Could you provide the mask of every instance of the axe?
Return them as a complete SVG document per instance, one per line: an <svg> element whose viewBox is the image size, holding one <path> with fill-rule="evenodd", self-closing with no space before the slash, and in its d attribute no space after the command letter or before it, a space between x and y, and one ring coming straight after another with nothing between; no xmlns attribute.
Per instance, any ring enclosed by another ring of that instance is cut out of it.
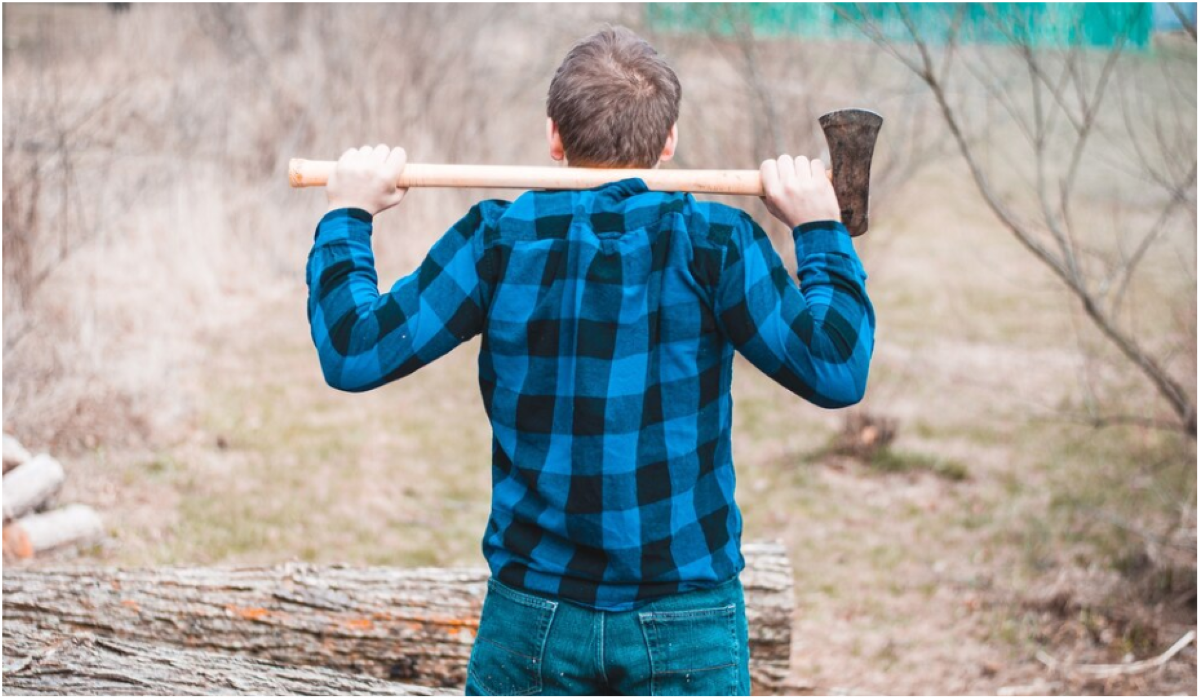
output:
<svg viewBox="0 0 1200 699"><path fill-rule="evenodd" d="M683 191L696 193L764 196L759 170L697 170L619 169L427 164L407 163L398 183L398 187L460 187L539 189L588 189L625 178L640 178L653 191ZM843 222L853 237L866 233L868 226L869 176L874 147L883 119L879 114L865 109L845 109L824 114L819 120L828 144L832 183L841 209ZM336 162L293 159L289 162L289 180L292 187L324 186L335 168Z"/></svg>

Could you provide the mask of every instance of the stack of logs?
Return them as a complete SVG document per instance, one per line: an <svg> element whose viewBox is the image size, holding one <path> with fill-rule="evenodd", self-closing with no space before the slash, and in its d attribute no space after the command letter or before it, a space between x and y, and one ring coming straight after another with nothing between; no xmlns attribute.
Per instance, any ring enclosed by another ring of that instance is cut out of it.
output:
<svg viewBox="0 0 1200 699"><path fill-rule="evenodd" d="M396 568L287 564L268 568L157 568L137 570L98 568L19 569L3 573L3 692L12 694L163 695L226 694L424 695L461 694L487 585L487 568ZM742 548L747 564L742 574L750 636L750 671L755 693L787 693L793 607L793 571L779 542L746 542Z"/></svg>
<svg viewBox="0 0 1200 699"><path fill-rule="evenodd" d="M84 505L76 504L55 508L57 495L65 479L65 472L58 461L45 452L33 457L14 437L3 435L3 554L6 559L16 558L25 559L51 551L98 542L105 535L102 522L94 510Z"/></svg>

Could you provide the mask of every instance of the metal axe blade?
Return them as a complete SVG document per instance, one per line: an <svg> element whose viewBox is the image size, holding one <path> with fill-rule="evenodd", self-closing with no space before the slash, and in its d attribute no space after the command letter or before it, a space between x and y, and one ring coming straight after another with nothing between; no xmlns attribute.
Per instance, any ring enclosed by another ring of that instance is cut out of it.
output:
<svg viewBox="0 0 1200 699"><path fill-rule="evenodd" d="M828 144L833 176L833 185L838 198L843 221L852 237L861 235L868 230L869 185L872 157L878 134L883 122L882 116L875 112L864 109L844 109L824 114L819 120Z"/></svg>

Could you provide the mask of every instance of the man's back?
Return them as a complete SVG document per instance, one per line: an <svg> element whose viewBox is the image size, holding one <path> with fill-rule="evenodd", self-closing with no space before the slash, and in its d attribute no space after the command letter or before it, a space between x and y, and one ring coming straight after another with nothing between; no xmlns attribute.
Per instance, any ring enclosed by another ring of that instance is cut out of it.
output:
<svg viewBox="0 0 1200 699"><path fill-rule="evenodd" d="M478 366L481 393L493 430L493 499L482 549L494 576L506 585L610 611L628 610L658 597L726 582L744 568L731 448L731 376L734 348L791 391L827 408L856 402L864 391L874 320L860 264L842 224L826 220L795 228L802 295L759 227L741 211L681 194L648 192L642 180L629 179L581 192L529 192L513 202L482 201L434 246L421 268L378 297L369 245L370 216L334 211L321 222L309 267L310 317L327 381L344 390L364 390L411 373L479 332L483 336Z"/></svg>
<svg viewBox="0 0 1200 699"><path fill-rule="evenodd" d="M710 300L720 256L703 225L711 208L684 195L648 193L640 180L626 180L589 192L530 193L518 199L497 222L496 245L503 247L500 281L488 309L480 360L480 383L493 427L494 504L483 549L494 574L504 583L610 610L628 609L640 601L725 581L745 566L738 548L742 520L732 497L734 482L729 446L731 346L720 336ZM733 211L717 206L718 217Z"/></svg>

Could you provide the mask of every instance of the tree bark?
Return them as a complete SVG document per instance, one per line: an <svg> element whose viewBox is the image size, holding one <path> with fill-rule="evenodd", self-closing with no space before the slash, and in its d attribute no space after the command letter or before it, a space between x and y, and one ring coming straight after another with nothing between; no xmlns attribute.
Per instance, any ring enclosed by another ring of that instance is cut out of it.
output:
<svg viewBox="0 0 1200 699"><path fill-rule="evenodd" d="M206 568L5 570L3 581L4 625L21 620L65 635L85 630L105 636L242 654L289 665L319 666L430 686L462 687L489 575L486 568L359 568L292 563L268 568ZM742 574L750 632L751 674L756 687L773 687L788 675L793 604L793 574L781 544L768 542L743 544L747 565Z"/></svg>
<svg viewBox="0 0 1200 699"><path fill-rule="evenodd" d="M268 662L218 653L104 638L88 633L48 631L23 622L5 621L3 643L4 661L3 688L5 695L137 695L190 696L207 694L266 695L363 695L424 696L454 694L453 690L425 688L320 668L285 667Z"/></svg>

